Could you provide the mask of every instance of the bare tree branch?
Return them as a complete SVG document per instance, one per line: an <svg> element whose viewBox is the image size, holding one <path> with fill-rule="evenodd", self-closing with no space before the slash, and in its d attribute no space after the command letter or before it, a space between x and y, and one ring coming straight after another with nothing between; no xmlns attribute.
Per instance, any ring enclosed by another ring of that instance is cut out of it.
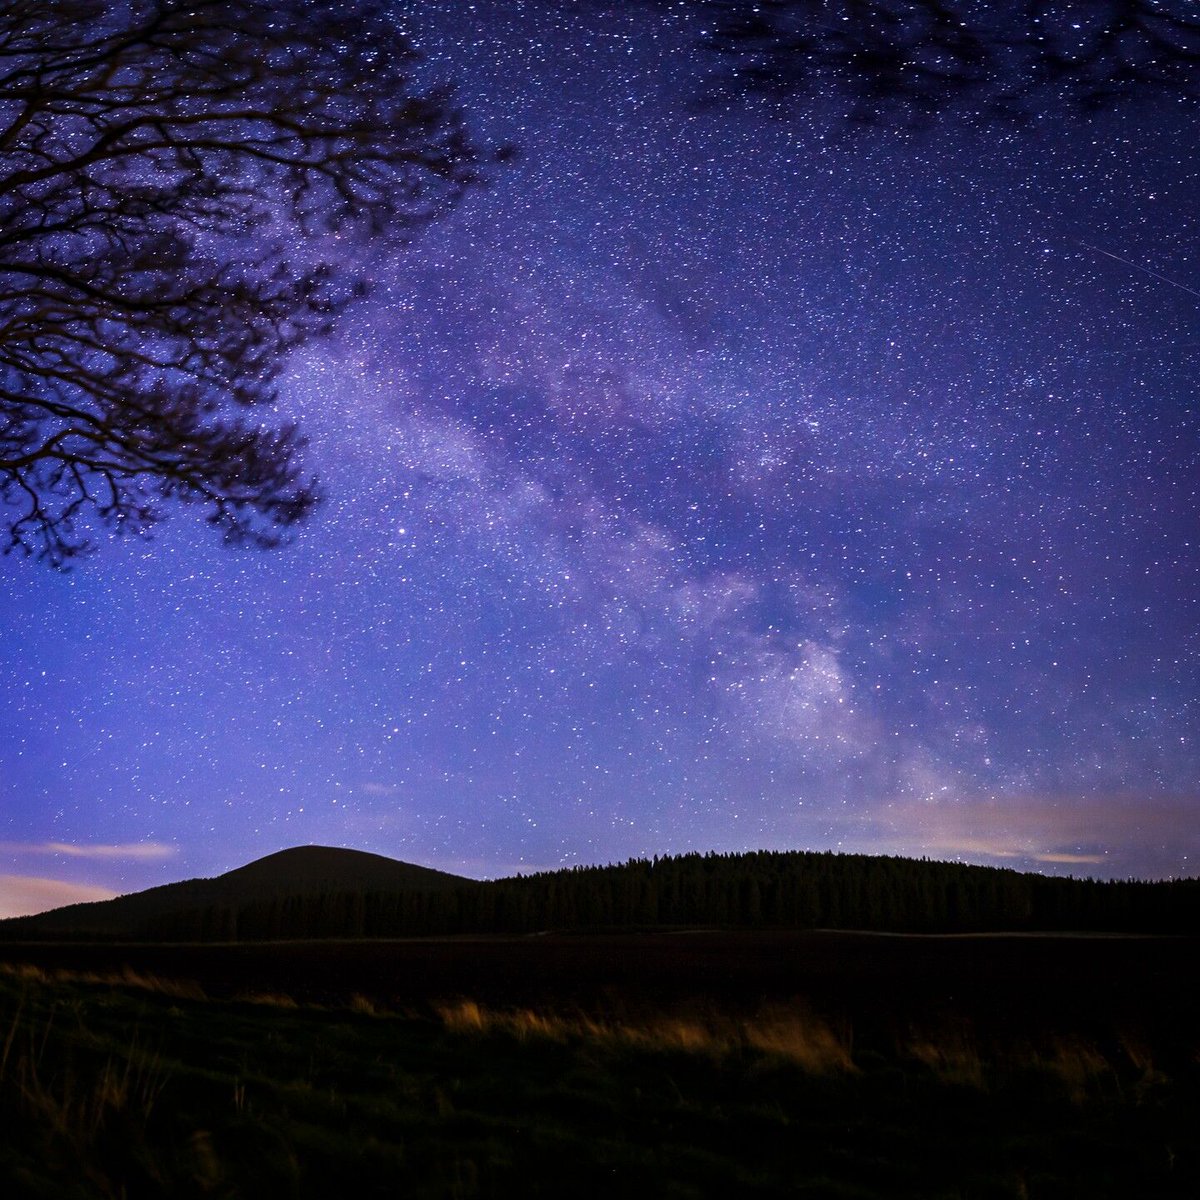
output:
<svg viewBox="0 0 1200 1200"><path fill-rule="evenodd" d="M367 0L348 6L327 0L11 0L0 11L0 500L8 509L6 549L35 554L60 567L88 547L97 528L145 533L171 501L199 503L227 540L272 546L312 510L319 492L298 466L303 440L292 424L266 425L283 359L299 342L325 331L355 287L335 266L322 265L319 245L324 236L354 229L402 242L480 181L484 165L447 90L419 89L411 79L417 56L384 2ZM302 265L284 251L300 234L310 238Z"/></svg>

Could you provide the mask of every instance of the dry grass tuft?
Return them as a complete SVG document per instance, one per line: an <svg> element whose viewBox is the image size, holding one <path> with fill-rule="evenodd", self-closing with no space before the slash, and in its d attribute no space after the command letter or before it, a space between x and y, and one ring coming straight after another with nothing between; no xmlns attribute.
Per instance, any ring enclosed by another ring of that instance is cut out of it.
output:
<svg viewBox="0 0 1200 1200"><path fill-rule="evenodd" d="M1114 1075L1112 1065L1093 1045L1074 1037L1056 1039L1040 1056L1042 1068L1060 1081L1070 1098L1076 1103L1083 1103L1095 1092L1100 1084Z"/></svg>
<svg viewBox="0 0 1200 1200"><path fill-rule="evenodd" d="M435 1011L446 1029L452 1033L463 1034L484 1033L494 1027L495 1014L487 1013L475 1002L470 1000L463 1000L456 1003L437 1006Z"/></svg>
<svg viewBox="0 0 1200 1200"><path fill-rule="evenodd" d="M46 1049L54 1031L54 1012L50 1013L41 1029L21 1026L22 1006L18 1006L0 1054L0 1083L15 1097L22 1112L81 1156L95 1144L102 1129L119 1118L127 1130L132 1122L142 1127L148 1121L169 1078L158 1055L141 1046L135 1029L128 1049L115 1056L109 1055L98 1070L89 1070L81 1077L69 1059L52 1070L46 1067Z"/></svg>
<svg viewBox="0 0 1200 1200"><path fill-rule="evenodd" d="M290 995L283 993L255 991L240 993L235 997L236 1002L289 1010L294 1010L300 1007L297 1001Z"/></svg>
<svg viewBox="0 0 1200 1200"><path fill-rule="evenodd" d="M827 1024L807 1014L784 1009L767 1010L756 1021L745 1024L744 1035L747 1044L759 1051L788 1059L813 1074L848 1073L856 1070L852 1060L850 1038L837 1033Z"/></svg>
<svg viewBox="0 0 1200 1200"><path fill-rule="evenodd" d="M772 1009L751 1020L674 1015L643 1020L608 1021L580 1014L568 1016L522 1009L505 1011L486 1009L472 999L438 1006L436 1012L446 1030L464 1035L500 1034L521 1040L588 1041L624 1045L652 1051L680 1052L717 1058L749 1052L789 1060L813 1075L855 1071L848 1044L823 1022L805 1013L783 1008Z"/></svg>
<svg viewBox="0 0 1200 1200"><path fill-rule="evenodd" d="M962 1029L946 1030L933 1034L914 1034L903 1047L903 1055L920 1063L931 1071L943 1082L980 1089L985 1087L984 1063L978 1043L970 1033Z"/></svg>
<svg viewBox="0 0 1200 1200"><path fill-rule="evenodd" d="M208 997L198 982L184 979L167 979L135 970L127 965L117 971L99 972L62 969L46 970L32 964L1 964L0 972L24 982L50 985L61 983L127 987L173 998L204 1001Z"/></svg>

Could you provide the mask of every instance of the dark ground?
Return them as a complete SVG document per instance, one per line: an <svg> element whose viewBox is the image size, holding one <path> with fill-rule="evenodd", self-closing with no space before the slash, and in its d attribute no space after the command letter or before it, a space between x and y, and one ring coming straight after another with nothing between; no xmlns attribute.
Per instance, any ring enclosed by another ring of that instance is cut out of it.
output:
<svg viewBox="0 0 1200 1200"><path fill-rule="evenodd" d="M1129 1197L1189 1200L1200 1194L1200 1054L1193 983L1198 939L1073 936L900 937L838 932L656 932L504 939L196 945L0 945L0 1195L25 1200L328 1200L544 1197L821 1197L830 1200L1124 1200Z"/></svg>

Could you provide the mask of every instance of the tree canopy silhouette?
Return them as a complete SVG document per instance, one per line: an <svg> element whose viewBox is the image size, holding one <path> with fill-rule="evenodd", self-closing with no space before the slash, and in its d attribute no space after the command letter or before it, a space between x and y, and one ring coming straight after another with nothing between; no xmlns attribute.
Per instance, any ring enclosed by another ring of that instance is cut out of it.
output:
<svg viewBox="0 0 1200 1200"><path fill-rule="evenodd" d="M320 0L8 0L0 10L0 494L7 520L8 545L61 566L89 545L97 529L146 532L169 501L197 502L228 541L273 545L312 509L319 493L298 464L302 441L294 425L268 419L285 352L328 325L357 285L332 258L356 230L403 240L478 180L481 160L447 89L417 87L412 78L417 55L385 3Z"/></svg>
<svg viewBox="0 0 1200 1200"><path fill-rule="evenodd" d="M723 64L708 89L707 101L757 95L781 100L824 93L849 100L851 117L865 121L927 118L950 109L984 119L1027 119L1063 108L1094 112L1129 99L1160 95L1196 97L1200 89L1200 12L1181 0L1002 0L988 4L970 0L699 0L707 27L700 40Z"/></svg>

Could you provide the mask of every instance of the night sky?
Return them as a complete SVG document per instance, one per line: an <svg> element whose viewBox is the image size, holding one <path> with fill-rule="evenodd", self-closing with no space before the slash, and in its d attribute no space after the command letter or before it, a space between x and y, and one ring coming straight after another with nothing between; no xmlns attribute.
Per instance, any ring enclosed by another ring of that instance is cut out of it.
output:
<svg viewBox="0 0 1200 1200"><path fill-rule="evenodd" d="M230 551L186 510L160 525L154 541L112 540L66 575L12 555L0 564L0 915L221 872L291 844L347 845L477 877L693 850L808 849L916 855L1102 877L1194 875L1200 850L1200 421L1200 192L1196 105L1164 100L1084 118L1054 112L1024 128L941 118L923 129L848 127L838 100L696 106L707 63L690 9L483 0L422 6L408 24L433 76L457 81L471 127L486 141L517 143L523 155L401 253L349 242L322 248L372 276L375 292L288 365L282 407L300 417L329 500L287 548Z"/></svg>

